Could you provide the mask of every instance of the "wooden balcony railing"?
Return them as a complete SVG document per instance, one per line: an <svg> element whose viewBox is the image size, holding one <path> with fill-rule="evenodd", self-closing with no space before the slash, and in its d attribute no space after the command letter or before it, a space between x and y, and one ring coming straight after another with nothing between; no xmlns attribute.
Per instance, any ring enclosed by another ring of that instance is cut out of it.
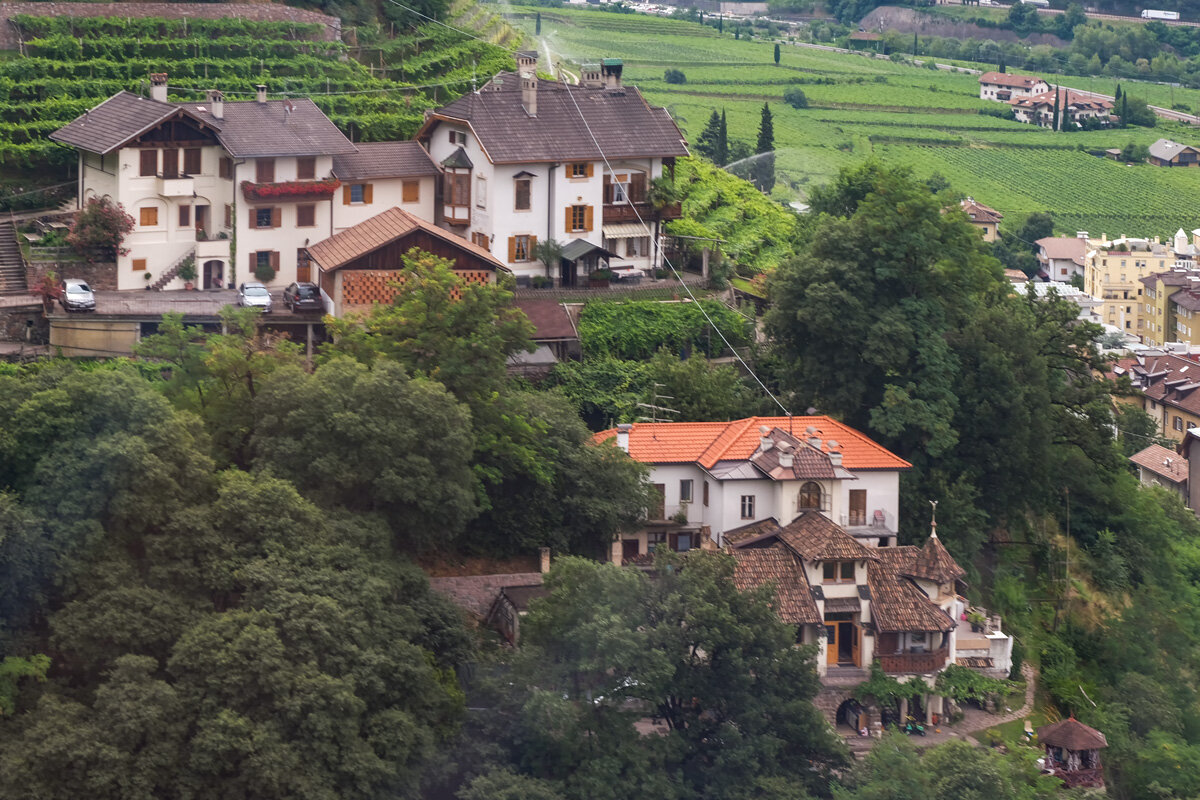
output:
<svg viewBox="0 0 1200 800"><path fill-rule="evenodd" d="M640 216L642 220L648 222L655 218L656 212L647 202L635 203L605 204L602 210L602 220L604 224L612 224L632 222L637 222ZM667 220L677 219L682 216L681 204L673 204L662 209L659 215L661 219Z"/></svg>
<svg viewBox="0 0 1200 800"><path fill-rule="evenodd" d="M876 654L881 666L886 673L925 673L937 671L946 665L949 653L948 648L943 648L939 650L921 653Z"/></svg>

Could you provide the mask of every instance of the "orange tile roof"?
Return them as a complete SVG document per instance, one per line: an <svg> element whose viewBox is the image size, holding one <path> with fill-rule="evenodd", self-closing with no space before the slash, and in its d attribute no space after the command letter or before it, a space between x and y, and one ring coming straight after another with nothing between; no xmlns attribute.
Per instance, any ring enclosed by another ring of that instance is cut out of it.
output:
<svg viewBox="0 0 1200 800"><path fill-rule="evenodd" d="M1189 467L1188 460L1174 451L1157 444L1152 444L1146 448L1130 457L1130 461L1137 465L1166 478L1175 483L1181 483L1188 480L1189 475L1188 471Z"/></svg>
<svg viewBox="0 0 1200 800"><path fill-rule="evenodd" d="M822 452L830 452L829 441L837 441L836 452L843 453L843 466L850 470L908 470L911 464L875 442L862 433L827 416L797 416L793 417L755 417L729 422L702 422L634 423L630 431L629 452L631 457L642 463L697 463L707 469L724 460L747 460L759 446L759 427L781 428L803 441L808 438L807 429L812 426L820 439ZM616 437L617 430L610 429L596 434L594 440L599 443Z"/></svg>
<svg viewBox="0 0 1200 800"><path fill-rule="evenodd" d="M398 207L394 207L308 247L309 254L325 272L331 272L345 266L351 262L392 242L417 231L421 231L473 256L491 268L508 271L508 267L485 249L457 235L442 229Z"/></svg>

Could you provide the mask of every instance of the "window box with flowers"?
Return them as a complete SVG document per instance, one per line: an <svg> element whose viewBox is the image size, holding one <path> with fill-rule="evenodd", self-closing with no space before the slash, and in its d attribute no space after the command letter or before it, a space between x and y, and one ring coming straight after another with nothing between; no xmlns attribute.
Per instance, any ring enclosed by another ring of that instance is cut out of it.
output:
<svg viewBox="0 0 1200 800"><path fill-rule="evenodd" d="M244 198L249 201L273 200L278 201L322 199L330 199L341 184L335 177L321 180L279 182L281 183L255 183L248 181L242 181L241 186Z"/></svg>

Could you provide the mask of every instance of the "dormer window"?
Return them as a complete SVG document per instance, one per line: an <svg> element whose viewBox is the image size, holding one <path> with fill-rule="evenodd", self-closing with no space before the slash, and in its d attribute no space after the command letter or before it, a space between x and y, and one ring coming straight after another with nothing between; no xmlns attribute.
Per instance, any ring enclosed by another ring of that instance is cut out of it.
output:
<svg viewBox="0 0 1200 800"><path fill-rule="evenodd" d="M453 130L449 132L449 141L452 146L465 146L467 142L467 136L465 132Z"/></svg>
<svg viewBox="0 0 1200 800"><path fill-rule="evenodd" d="M855 561L827 561L822 563L823 575L823 583L855 583Z"/></svg>

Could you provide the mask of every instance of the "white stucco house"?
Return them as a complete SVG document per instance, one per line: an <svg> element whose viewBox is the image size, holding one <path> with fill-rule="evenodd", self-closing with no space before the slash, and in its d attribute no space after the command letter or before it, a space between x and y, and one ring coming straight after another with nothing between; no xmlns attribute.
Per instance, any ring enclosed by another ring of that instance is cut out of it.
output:
<svg viewBox="0 0 1200 800"><path fill-rule="evenodd" d="M81 208L90 198L108 198L124 207L136 225L125 241L117 265L118 289L182 288L178 272L183 261L194 259L199 288L219 288L254 279L255 271L268 268L275 276L267 282L276 287L313 279L304 248L389 208L400 207L432 219L435 178L440 172L416 142L355 145L308 99L267 100L266 87L259 86L255 100L227 102L220 91L210 89L204 101L169 101L167 74L153 73L149 98L121 91L50 135L52 139L79 151L78 203Z"/></svg>
<svg viewBox="0 0 1200 800"><path fill-rule="evenodd" d="M980 98L1003 102L1008 102L1016 98L1028 97L1048 92L1051 86L1044 80L1036 76L1005 73L991 71L982 74L979 79L980 89Z"/></svg>
<svg viewBox="0 0 1200 800"><path fill-rule="evenodd" d="M611 267L647 270L660 265L659 243L661 220L679 217L678 207L654 209L647 196L655 179L672 170L675 158L688 155L684 137L665 109L648 105L636 88L621 84L622 63L614 58L584 69L579 86L536 77L536 53L517 53L518 72L499 74L479 89L430 114L416 137L443 171L438 223L496 254L522 280L547 274L561 285L573 285L603 258ZM567 249L564 260L552 270L536 259L536 244L550 239Z"/></svg>

